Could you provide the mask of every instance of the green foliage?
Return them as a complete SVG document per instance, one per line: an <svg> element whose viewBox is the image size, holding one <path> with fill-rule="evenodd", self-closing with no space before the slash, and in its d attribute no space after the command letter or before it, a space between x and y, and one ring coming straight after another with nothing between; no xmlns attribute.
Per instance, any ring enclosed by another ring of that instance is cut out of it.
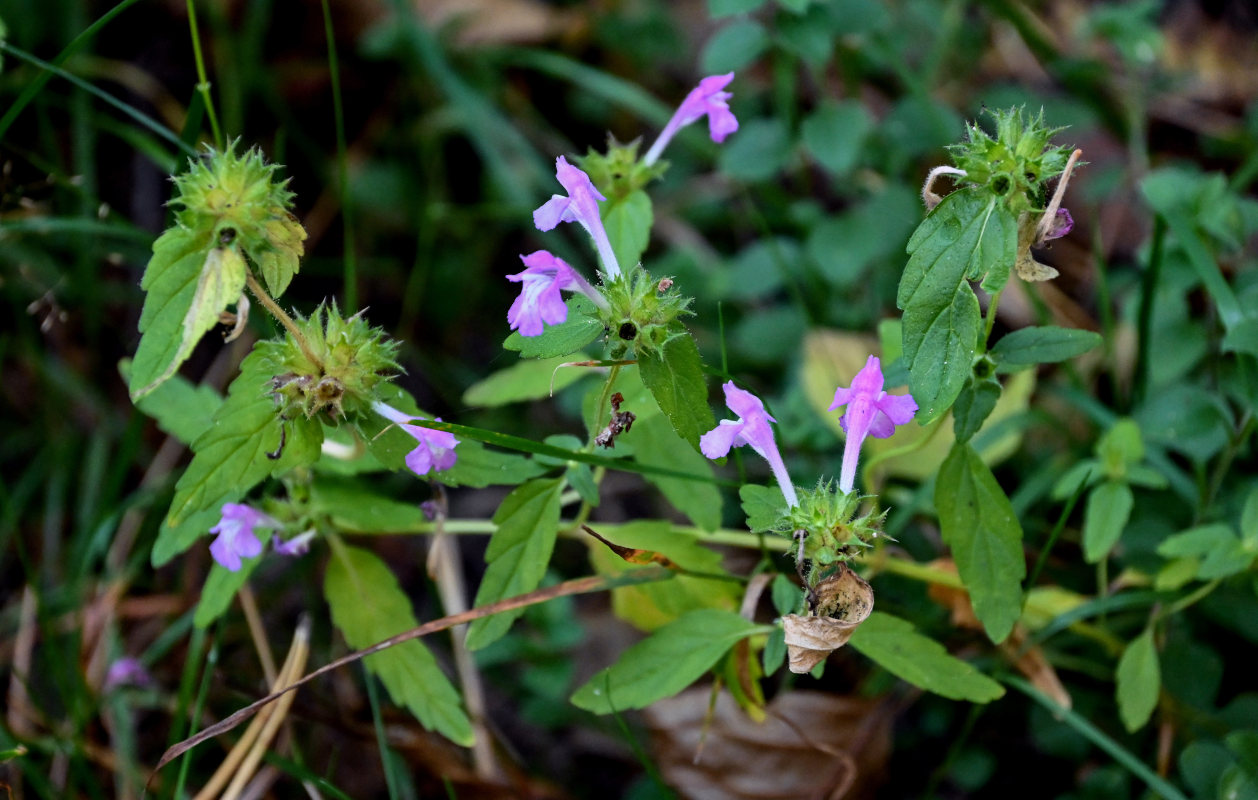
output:
<svg viewBox="0 0 1258 800"><path fill-rule="evenodd" d="M199 437L210 425L210 421L223 403L223 398L211 388L204 386L196 386L180 376L174 376L136 402L136 407L154 420L162 431L189 445ZM129 374L131 361L125 359L119 364L125 379Z"/></svg>
<svg viewBox="0 0 1258 800"><path fill-rule="evenodd" d="M464 402L473 406L495 407L516 402L543 399L590 375L588 370L578 367L562 368L569 361L580 360L580 353L570 359L566 355L556 357L520 362L490 375L474 384L465 391L463 397Z"/></svg>
<svg viewBox="0 0 1258 800"><path fill-rule="evenodd" d="M218 322L218 315L239 298L245 282L245 263L235 248L215 246L211 232L172 228L154 241L153 254L141 282L146 298L139 325L142 337L133 362L130 383L132 398L139 400L173 375L190 354L202 335Z"/></svg>
<svg viewBox="0 0 1258 800"><path fill-rule="evenodd" d="M1024 328L1010 333L1001 338L991 350L991 356L995 359L999 372L1010 372L1043 364L1064 361L1087 352L1100 344L1102 340L1100 335L1089 331L1062 328L1054 326Z"/></svg>
<svg viewBox="0 0 1258 800"><path fill-rule="evenodd" d="M678 435L698 452L700 436L717 425L707 401L708 392L700 355L694 340L687 333L668 340L658 352L650 351L638 352L638 363L642 381L651 393Z"/></svg>
<svg viewBox="0 0 1258 800"><path fill-rule="evenodd" d="M868 112L862 104L852 101L826 103L811 113L801 125L802 141L810 156L829 172L837 176L846 175L852 170L862 150L861 145L874 128L874 124Z"/></svg>
<svg viewBox="0 0 1258 800"><path fill-rule="evenodd" d="M618 546L658 554L683 571L668 580L618 587L612 590L612 608L618 617L645 631L652 631L695 609L712 608L735 610L741 597L741 586L723 569L721 554L703 545L700 537L676 529L666 522L651 520L610 527L598 526L598 531ZM596 539L589 540L591 560L599 574L618 575L644 566L629 563Z"/></svg>
<svg viewBox="0 0 1258 800"><path fill-rule="evenodd" d="M431 524L417 504L399 501L375 488L353 479L319 477L311 484L309 508L311 513L327 517L335 530L347 533L408 533L426 531L431 528Z"/></svg>
<svg viewBox="0 0 1258 800"><path fill-rule="evenodd" d="M1152 628L1145 630L1125 648L1118 664L1116 675L1117 686L1116 693L1119 715L1125 727L1133 732L1144 726L1148 721L1157 704L1161 682L1160 671Z"/></svg>
<svg viewBox="0 0 1258 800"><path fill-rule="evenodd" d="M977 123L967 126L968 142L950 146L957 167L965 171L964 182L983 189L983 194L1000 199L1015 216L1030 208L1042 208L1046 201L1044 185L1047 180L1061 173L1066 165L1070 147L1049 147L1051 138L1060 130L1045 126L1042 109L1035 118L1028 117L1021 108L990 111L996 125L996 138L991 138Z"/></svg>
<svg viewBox="0 0 1258 800"><path fill-rule="evenodd" d="M971 446L958 441L941 467L935 490L935 503L939 514L942 537L951 549L960 575L969 593L975 612L992 641L1001 642L1008 636L1021 613L1022 601L1021 581L1027 575L1022 546L1022 528L1008 499L990 470Z"/></svg>
<svg viewBox="0 0 1258 800"><path fill-rule="evenodd" d="M918 687L952 699L986 703L1004 696L1004 688L965 662L951 656L940 644L916 632L910 622L883 612L875 611L853 632L849 645L894 675Z"/></svg>
<svg viewBox="0 0 1258 800"><path fill-rule="evenodd" d="M603 222L618 262L628 272L641 263L642 254L648 246L653 219L652 205L649 196L639 189L619 199L608 199L603 210Z"/></svg>
<svg viewBox="0 0 1258 800"><path fill-rule="evenodd" d="M310 317L296 320L295 325L301 339L290 333L275 357L273 387L284 417L290 419L300 416L310 419L319 414L335 423L348 414L356 416L368 413L383 384L402 370L395 359L399 344L389 339L380 328L371 328L361 312L346 319L334 303L320 305Z"/></svg>
<svg viewBox="0 0 1258 800"><path fill-rule="evenodd" d="M768 487L745 483L739 490L742 508L747 519L747 527L753 532L787 532L791 530L789 520L785 515L786 501L780 489L776 486Z"/></svg>
<svg viewBox="0 0 1258 800"><path fill-rule="evenodd" d="M659 489L674 507L683 513L697 526L706 530L714 530L720 526L722 507L722 494L711 481L713 476L711 462L680 439L663 416L653 415L636 421L631 429L621 440L633 447L635 460L642 464L671 468L694 475L709 478L707 482L674 478L648 473L646 478Z"/></svg>
<svg viewBox="0 0 1258 800"><path fill-rule="evenodd" d="M176 486L176 492L165 525L172 528L191 515L238 499L269 475L279 475L293 468L312 464L319 456L323 433L319 422L300 417L286 420L281 417L270 392L272 378L277 374L283 346L275 342L259 342L241 365L241 372L231 384L227 398L215 414L211 425L192 445L194 458Z"/></svg>
<svg viewBox="0 0 1258 800"><path fill-rule="evenodd" d="M298 269L306 233L289 211L292 196L275 177L278 166L266 164L256 148L236 157L234 145L221 153L210 149L203 160L191 160L189 170L175 178L176 224L154 242L153 254L140 285L147 294L140 322L141 340L134 361L130 384L133 400L145 396L170 377L188 357L201 337L217 323L219 314L241 297L250 265L259 270L271 294L280 295Z"/></svg>
<svg viewBox="0 0 1258 800"><path fill-rule="evenodd" d="M1107 480L1091 490L1086 504L1083 531L1084 558L1090 563L1094 563L1106 557L1119 539L1130 518L1134 497L1130 488L1124 481Z"/></svg>
<svg viewBox="0 0 1258 800"><path fill-rule="evenodd" d="M535 590L539 586L547 568L557 535L560 510L559 497L564 485L563 479L533 479L519 486L503 500L493 518L497 527L485 555L488 565L474 601L479 606ZM469 627L466 642L468 648L474 650L486 646L502 636L523 611L514 609L477 620Z"/></svg>
<svg viewBox="0 0 1258 800"><path fill-rule="evenodd" d="M418 626L409 601L387 564L369 551L342 545L335 547L325 575L324 590L333 621L351 647L361 649ZM457 691L443 673L429 650L419 640L412 640L367 657L365 663L369 671L380 679L395 702L411 711L425 728L437 732L459 745L470 746L473 741L473 732Z"/></svg>
<svg viewBox="0 0 1258 800"><path fill-rule="evenodd" d="M768 632L769 628L753 624L736 613L714 609L698 609L690 612L656 631L644 640L626 650L615 664L600 671L572 695L571 700L577 706L593 713L603 714L641 708L684 689L712 667L718 659L739 641L754 634Z"/></svg>
<svg viewBox="0 0 1258 800"><path fill-rule="evenodd" d="M226 612L239 589L244 585L265 557L266 554L252 558L242 558L241 569L232 572L216 562L211 568L201 592L193 621L198 628L207 628Z"/></svg>
<svg viewBox="0 0 1258 800"><path fill-rule="evenodd" d="M899 287L896 305L904 311L904 353L909 365L910 391L919 404L918 421L926 425L949 410L971 373L971 363L979 343L980 315L978 300L967 281L983 278L983 290L998 293L1008 278L1017 251L1017 223L1013 215L993 197L971 187L946 196L915 231L908 244L909 261Z"/></svg>
<svg viewBox="0 0 1258 800"><path fill-rule="evenodd" d="M991 377L981 379L975 376L968 381L957 397L953 408L954 420L954 432L957 442L966 443L975 435L995 408L1001 394L1001 387L998 381Z"/></svg>

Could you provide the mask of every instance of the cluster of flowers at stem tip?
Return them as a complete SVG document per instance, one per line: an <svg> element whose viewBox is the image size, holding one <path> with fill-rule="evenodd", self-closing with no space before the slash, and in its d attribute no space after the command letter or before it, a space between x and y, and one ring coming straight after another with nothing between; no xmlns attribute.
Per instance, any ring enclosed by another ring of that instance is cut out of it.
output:
<svg viewBox="0 0 1258 800"><path fill-rule="evenodd" d="M527 337L540 335L546 326L566 322L568 310L560 293L566 291L583 293L599 310L607 311L610 305L604 295L564 261L544 249L520 257L526 266L522 272L506 276L509 281L521 283L521 292L508 311L509 327ZM606 281L613 282L620 278L622 271L601 218L599 203L607 199L593 184L588 174L560 155L556 160L556 177L567 194L555 194L533 212L534 225L540 231L550 231L563 222L577 222L592 238L601 266L601 273ZM738 122L727 105L732 93L723 90L733 80L734 72L704 78L686 97L643 159L644 166L652 166L679 130L707 115L711 139L718 144L738 129Z"/></svg>
<svg viewBox="0 0 1258 800"><path fill-rule="evenodd" d="M866 437L887 438L893 434L896 426L907 424L917 412L917 404L910 395L890 395L883 390L884 382L879 359L871 355L850 386L837 388L830 410L847 407L840 421L846 436L839 488L844 495L853 493L859 451ZM766 410L760 399L729 381L723 387L727 406L738 416L736 420L724 420L700 438L700 451L711 460L724 457L732 447L748 445L767 461L790 508L800 505L797 494L776 444L770 422L777 422Z"/></svg>

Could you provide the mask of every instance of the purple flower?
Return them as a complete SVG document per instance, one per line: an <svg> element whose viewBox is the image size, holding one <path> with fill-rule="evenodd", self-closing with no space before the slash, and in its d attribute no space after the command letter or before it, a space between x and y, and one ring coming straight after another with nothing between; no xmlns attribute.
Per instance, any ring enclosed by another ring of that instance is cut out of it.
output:
<svg viewBox="0 0 1258 800"><path fill-rule="evenodd" d="M770 423L777 421L767 413L761 401L755 395L737 388L731 380L723 385L727 405L739 418L735 420L722 420L717 427L700 437L700 450L707 458L716 459L725 456L732 447L748 445L768 462L789 505L793 507L798 505L797 496L777 447Z"/></svg>
<svg viewBox="0 0 1258 800"><path fill-rule="evenodd" d="M708 115L709 131L712 142L721 143L730 134L738 130L738 122L727 106L732 94L723 90L734 79L734 72L723 75L710 76L701 80L698 86L689 93L665 127L644 158L644 164L649 167L656 162L667 145L680 129Z"/></svg>
<svg viewBox="0 0 1258 800"><path fill-rule="evenodd" d="M561 222L578 222L593 239L604 268L609 278L619 277L620 268L601 220L598 202L607 200L593 185L586 173L567 162L565 156L559 156L556 161L556 177L567 192L567 196L557 194L533 212L535 226L542 231L552 230Z"/></svg>
<svg viewBox="0 0 1258 800"><path fill-rule="evenodd" d="M132 657L121 657L109 665L102 689L108 691L119 686L128 685L147 688L155 685L155 681L139 659Z"/></svg>
<svg viewBox="0 0 1258 800"><path fill-rule="evenodd" d="M1048 224L1046 229L1042 237L1042 241L1047 241L1060 238L1066 235L1072 230L1074 223L1072 216L1068 210L1064 208L1059 208L1052 219Z"/></svg>
<svg viewBox="0 0 1258 800"><path fill-rule="evenodd" d="M840 419L841 426L847 435L840 479L840 490L848 494L853 490L856 466L861 445L868 434L880 439L890 437L894 432L895 426L907 424L917 411L917 404L910 395L888 395L883 389L884 381L878 357L870 355L864 367L854 377L850 388L837 388L830 411L846 405L848 409Z"/></svg>
<svg viewBox="0 0 1258 800"><path fill-rule="evenodd" d="M275 551L287 556L298 557L307 553L310 548L310 543L317 533L312 528L288 540L281 540L277 534L273 534L272 541Z"/></svg>
<svg viewBox="0 0 1258 800"><path fill-rule="evenodd" d="M408 424L413 419L422 418L404 413L384 403L377 401L371 404L375 411L415 438L418 446L406 456L405 463L417 476L423 476L434 470L438 471L448 469L457 462L457 454L453 451L459 442L451 433Z"/></svg>
<svg viewBox="0 0 1258 800"><path fill-rule="evenodd" d="M527 268L523 271L506 277L509 281L522 283L521 293L513 303L508 312L508 319L511 329L519 329L520 335L528 337L541 335L545 324L555 325L566 321L568 309L561 296L561 290L573 290L582 292L601 308L607 308L607 301L567 263L545 250L540 250L521 258Z"/></svg>
<svg viewBox="0 0 1258 800"><path fill-rule="evenodd" d="M222 506L220 522L209 531L219 535L210 546L210 552L215 561L230 571L235 572L241 568L243 558L252 558L261 554L263 547L255 532L255 528L278 528L282 525L271 517L245 504L227 503Z"/></svg>

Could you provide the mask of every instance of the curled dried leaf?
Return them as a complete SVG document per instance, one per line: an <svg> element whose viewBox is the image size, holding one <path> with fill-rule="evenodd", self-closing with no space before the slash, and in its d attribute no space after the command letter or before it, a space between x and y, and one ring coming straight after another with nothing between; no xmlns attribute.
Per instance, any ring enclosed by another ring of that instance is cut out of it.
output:
<svg viewBox="0 0 1258 800"><path fill-rule="evenodd" d="M790 670L798 674L809 672L835 650L847 643L853 632L871 614L873 607L873 592L869 584L848 568L842 568L840 572L820 582L815 588L817 598L816 613L823 616L808 616L790 615L783 617L784 630Z"/></svg>

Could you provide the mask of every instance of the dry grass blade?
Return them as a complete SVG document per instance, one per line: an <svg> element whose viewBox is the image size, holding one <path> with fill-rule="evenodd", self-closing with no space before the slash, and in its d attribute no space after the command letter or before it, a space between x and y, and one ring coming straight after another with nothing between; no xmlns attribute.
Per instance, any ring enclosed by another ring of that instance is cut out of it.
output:
<svg viewBox="0 0 1258 800"><path fill-rule="evenodd" d="M221 764L204 788L196 796L195 800L209 800L216 795L225 784L232 781L222 798L238 797L241 789L255 771L260 760L296 696L291 694L284 697L275 708L264 709L249 727ZM304 668L309 652L309 619L303 617L297 628L290 650L281 670L272 683L273 691L283 690L295 680Z"/></svg>
<svg viewBox="0 0 1258 800"><path fill-rule="evenodd" d="M658 568L637 570L615 577L593 576L572 580L432 621L340 658L237 711L223 720L168 748L156 766L153 775L168 763L206 740L231 730L272 702L319 676L396 645L487 616L536 604L560 597L606 590L632 584L652 582L672 578L670 570Z"/></svg>

